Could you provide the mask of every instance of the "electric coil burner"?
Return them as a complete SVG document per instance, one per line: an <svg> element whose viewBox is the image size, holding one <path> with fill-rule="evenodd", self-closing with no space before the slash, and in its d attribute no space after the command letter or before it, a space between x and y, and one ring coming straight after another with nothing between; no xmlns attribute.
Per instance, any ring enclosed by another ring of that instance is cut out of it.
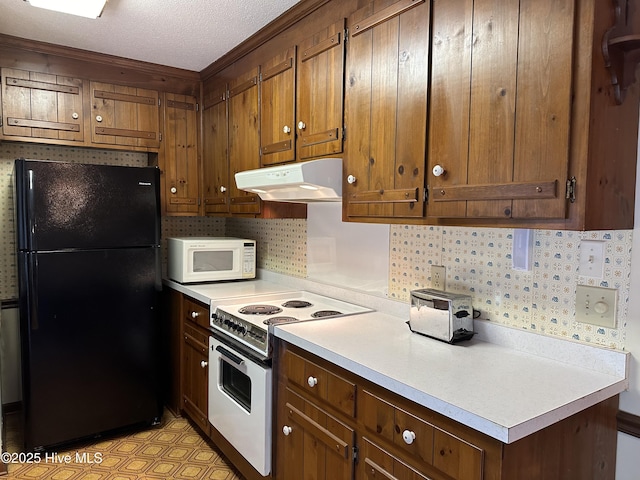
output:
<svg viewBox="0 0 640 480"><path fill-rule="evenodd" d="M288 323L344 316L372 311L372 309L304 291L269 294L234 300L240 304L228 304L212 302L211 307L211 327L231 337L252 350L254 354L258 353L260 358L269 359L271 355L269 336L274 326Z"/></svg>

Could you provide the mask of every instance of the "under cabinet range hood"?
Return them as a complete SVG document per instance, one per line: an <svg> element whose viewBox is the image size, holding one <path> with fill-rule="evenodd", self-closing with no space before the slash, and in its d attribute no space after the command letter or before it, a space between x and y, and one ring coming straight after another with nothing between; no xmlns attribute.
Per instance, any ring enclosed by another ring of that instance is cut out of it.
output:
<svg viewBox="0 0 640 480"><path fill-rule="evenodd" d="M263 168L235 173L236 184L239 189L257 193L263 200L270 201L305 203L320 201L342 201L342 158L325 158L303 162Z"/></svg>

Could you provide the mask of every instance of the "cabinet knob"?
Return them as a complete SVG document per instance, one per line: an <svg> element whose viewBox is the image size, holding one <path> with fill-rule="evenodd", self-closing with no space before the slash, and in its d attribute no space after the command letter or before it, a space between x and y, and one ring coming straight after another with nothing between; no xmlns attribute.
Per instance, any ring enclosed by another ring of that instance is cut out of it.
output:
<svg viewBox="0 0 640 480"><path fill-rule="evenodd" d="M101 122L103 121L103 117L99 115L96 116L96 120L97 122Z"/></svg>
<svg viewBox="0 0 640 480"><path fill-rule="evenodd" d="M208 362L203 360L200 362L200 366L203 368L206 368L208 366Z"/></svg>
<svg viewBox="0 0 640 480"><path fill-rule="evenodd" d="M221 193L227 192L225 191L227 190L226 187L222 186L220 186L220 189L219 189Z"/></svg>
<svg viewBox="0 0 640 480"><path fill-rule="evenodd" d="M415 432L407 430L404 430L402 436L403 434L403 438L404 442L408 445L411 445L414 441L416 437Z"/></svg>
<svg viewBox="0 0 640 480"><path fill-rule="evenodd" d="M437 177L438 177L444 174L445 173L445 169L440 165L435 165L432 170L433 175Z"/></svg>
<svg viewBox="0 0 640 480"><path fill-rule="evenodd" d="M284 427L283 425L282 431L285 436L287 436L292 432L292 428L289 426L285 425Z"/></svg>
<svg viewBox="0 0 640 480"><path fill-rule="evenodd" d="M73 112L72 114L72 118L74 119L78 119L79 118L79 114L77 112Z"/></svg>
<svg viewBox="0 0 640 480"><path fill-rule="evenodd" d="M191 317L194 319L196 319L199 315L199 313L195 311L192 311L191 313Z"/></svg>
<svg viewBox="0 0 640 480"><path fill-rule="evenodd" d="M357 180L355 176L352 175L348 175L347 180L348 183L350 184L354 184L356 181Z"/></svg>
<svg viewBox="0 0 640 480"><path fill-rule="evenodd" d="M177 188L175 187L171 187L170 192L173 194L177 193Z"/></svg>
<svg viewBox="0 0 640 480"><path fill-rule="evenodd" d="M291 132L291 128L287 125L286 124L283 128L283 133L287 134Z"/></svg>
<svg viewBox="0 0 640 480"><path fill-rule="evenodd" d="M299 130L303 130L307 127L306 126L305 122L301 121L299 121L298 124L298 128Z"/></svg>
<svg viewBox="0 0 640 480"><path fill-rule="evenodd" d="M316 377L310 376L307 381L308 385L312 388L317 385L318 381Z"/></svg>

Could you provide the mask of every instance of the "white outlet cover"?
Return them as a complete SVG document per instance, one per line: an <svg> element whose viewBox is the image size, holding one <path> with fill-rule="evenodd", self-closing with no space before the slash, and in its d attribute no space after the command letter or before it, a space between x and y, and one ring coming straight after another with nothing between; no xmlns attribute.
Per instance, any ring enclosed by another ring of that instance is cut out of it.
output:
<svg viewBox="0 0 640 480"><path fill-rule="evenodd" d="M578 285L576 289L576 321L604 327L612 328L616 328L617 296L617 289L582 285Z"/></svg>
<svg viewBox="0 0 640 480"><path fill-rule="evenodd" d="M597 278L603 278L604 270L604 261L605 241L588 240L582 240L580 243L580 261L578 271L579 275Z"/></svg>

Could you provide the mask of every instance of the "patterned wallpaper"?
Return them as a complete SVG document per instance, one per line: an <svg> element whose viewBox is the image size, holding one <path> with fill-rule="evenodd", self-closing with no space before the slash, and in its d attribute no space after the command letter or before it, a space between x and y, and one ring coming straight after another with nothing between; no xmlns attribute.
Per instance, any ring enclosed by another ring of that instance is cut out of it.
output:
<svg viewBox="0 0 640 480"><path fill-rule="evenodd" d="M501 324L614 348L623 348L629 296L632 230L575 232L571 231L534 230L531 271L512 270L513 229L503 229L454 227L391 226L389 297L408 302L410 289L430 287L430 268L432 264L444 265L447 269L446 290L472 295L473 307L481 311L482 317ZM575 291L578 284L618 288L617 328L603 328L575 321ZM582 276L578 273L581 239L603 241L605 249L605 266L603 279Z"/></svg>
<svg viewBox="0 0 640 480"><path fill-rule="evenodd" d="M511 269L513 229L391 225L390 232L388 296L399 301L408 302L410 289L430 287L430 264L441 264L447 267L447 290L472 295L474 307L482 312L483 317L500 324L613 348L624 348L629 296L632 230L578 232L535 229L531 271L520 271ZM257 262L261 268L301 278L307 277L307 220L268 220L232 218L166 217L162 221L163 246L169 236L223 235L253 238L257 240L258 251ZM146 165L148 155L140 153L9 143L0 143L0 299L16 298L17 292L15 266L11 176L14 158L21 157L129 165ZM605 286L618 289L617 328L604 328L575 322L575 291L578 284ZM605 271L602 279L579 275L580 243L583 239L603 241L605 248ZM166 266L166 247L163 260Z"/></svg>

